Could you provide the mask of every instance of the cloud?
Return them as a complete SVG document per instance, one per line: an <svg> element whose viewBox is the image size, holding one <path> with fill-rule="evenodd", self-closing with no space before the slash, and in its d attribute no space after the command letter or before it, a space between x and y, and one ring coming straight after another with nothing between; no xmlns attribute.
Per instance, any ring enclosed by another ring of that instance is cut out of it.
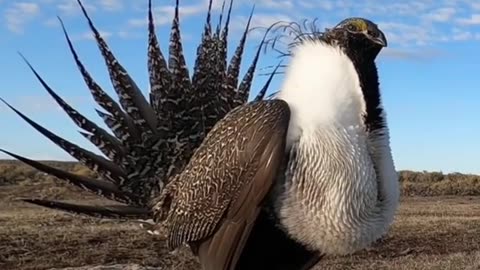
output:
<svg viewBox="0 0 480 270"><path fill-rule="evenodd" d="M173 5L164 5L162 6L154 7L153 11L155 24L158 25L163 25L171 23L174 16L175 6ZM209 4L208 0L203 0L199 3L190 5L181 5L179 9L179 15L182 20L186 18L201 14L206 14ZM128 20L128 25L131 27L142 27L147 25L148 21L146 16L143 18L136 18ZM222 3L221 1L215 1L212 5L212 11L216 11L221 9Z"/></svg>
<svg viewBox="0 0 480 270"><path fill-rule="evenodd" d="M446 0L442 1L420 0L408 0L400 2L389 2L385 1L380 5L378 1L370 0L363 1L345 0L332 1L328 0L305 0L293 1L287 0L283 1L263 0L256 1L261 8L261 13L255 12L254 19L265 16L273 17L277 14L282 14L300 23L303 19L311 20L315 18L319 18L318 28L331 27L346 17L362 17L370 19L377 23L386 34L391 46L408 47L430 46L447 42L462 42L476 39L476 35L472 32L471 35L455 33L452 30L454 26L461 26L466 33L468 26L480 25L480 13L474 14L475 10L480 10L480 4L462 0ZM243 0L243 4L253 2L249 0ZM295 3L294 9L290 4ZM273 18L268 22L274 22Z"/></svg>
<svg viewBox="0 0 480 270"><path fill-rule="evenodd" d="M282 9L287 9L294 8L295 5L294 5L293 1L289 0L262 0L261 3L264 6L269 8Z"/></svg>
<svg viewBox="0 0 480 270"><path fill-rule="evenodd" d="M122 10L124 6L123 7L123 2L120 0L100 0L100 5L104 10L111 11L115 11Z"/></svg>
<svg viewBox="0 0 480 270"><path fill-rule="evenodd" d="M264 29L280 21L285 22L289 22L293 20L292 17L282 13L255 13L251 20L250 29L257 28L262 28ZM235 16L232 22L231 29L235 31L244 32L245 28L248 21L248 16ZM263 37L263 32L262 35Z"/></svg>
<svg viewBox="0 0 480 270"><path fill-rule="evenodd" d="M33 20L38 16L40 12L40 8L37 3L29 2L17 2L10 7L6 10L5 15L6 25L9 30L15 33L23 33L24 26Z"/></svg>
<svg viewBox="0 0 480 270"><path fill-rule="evenodd" d="M454 35L453 39L456 40L462 41L465 40L469 40L473 38L473 34L471 32L467 31L465 32L460 32Z"/></svg>
<svg viewBox="0 0 480 270"><path fill-rule="evenodd" d="M471 8L475 10L480 10L480 2L472 2L474 1L470 2Z"/></svg>
<svg viewBox="0 0 480 270"><path fill-rule="evenodd" d="M457 20L457 22L461 25L480 25L480 14L473 14L469 17L471 18L462 18Z"/></svg>
<svg viewBox="0 0 480 270"><path fill-rule="evenodd" d="M78 40L95 40L95 38L92 32L90 31L86 31L86 32L72 36L72 40L80 41ZM108 31L98 30L103 39L108 40L108 38L112 37L113 35L113 33Z"/></svg>
<svg viewBox="0 0 480 270"><path fill-rule="evenodd" d="M430 44L433 41L438 41L439 36L434 32L432 28L427 27L420 25L415 25L403 23L382 21L378 23L379 27L384 31L390 44L401 44L416 45L418 46Z"/></svg>
<svg viewBox="0 0 480 270"><path fill-rule="evenodd" d="M460 28L454 28L453 31L453 35L452 39L456 41L476 40L479 40L480 38L480 33L474 33L468 30L464 30Z"/></svg>
<svg viewBox="0 0 480 270"><path fill-rule="evenodd" d="M321 30L325 27L331 27L346 17L357 16L369 18L378 24L386 34L390 44L395 47L409 47L430 46L436 44L448 42L464 42L477 39L476 31L470 28L480 25L480 3L475 1L457 0L444 0L440 1L422 0L407 0L400 2L386 1L381 4L375 0L367 0L363 1L347 0L235 0L231 28L239 33L244 29L248 14L254 3L256 7L251 27L266 27L278 21L295 21L300 22L305 19L311 20L315 18L320 19L317 25ZM136 1L114 0L83 0L84 4L89 12L97 12L97 17L108 16L116 16L109 13L127 10L133 12L119 13L122 18L115 18L122 22L105 33L107 37L114 35L121 38L134 38L139 36L135 28L143 28L147 25L146 4L140 4ZM42 13L50 15L41 19L41 24L48 26L58 25L52 13L46 12L53 7L54 11L62 16L80 14L80 9L74 0L26 0L12 5L8 12L8 26L11 31L21 32L26 23L38 19L39 7L42 7ZM209 0L183 0L180 5L180 14L182 22L182 32L186 34L192 34L192 18L204 20ZM154 5L154 15L156 25L170 25L174 14L174 0L158 1L159 5ZM216 16L221 9L223 0L214 0L212 8ZM18 16L19 10L28 10L22 12L32 12L32 16ZM252 36L261 37L260 31L253 31ZM87 39L91 35L79 35L78 39ZM24 4L29 4L30 9L18 6ZM461 31L452 31L458 27ZM140 11L142 15L134 15Z"/></svg>
<svg viewBox="0 0 480 270"><path fill-rule="evenodd" d="M83 6L86 8L87 12L100 11L114 12L123 10L125 8L125 4L123 0L98 0L94 1L90 0L91 1L82 1ZM81 9L76 1L70 0L42 0L45 1L49 1L52 3L56 3L56 7L62 15L67 16L77 15L81 13Z"/></svg>
<svg viewBox="0 0 480 270"><path fill-rule="evenodd" d="M392 48L386 47L388 48L383 49L379 56L382 57L397 59L406 60L413 60L420 61L427 60L439 57L445 54L444 53L444 52L437 50L432 49L412 50L400 49L396 48Z"/></svg>
<svg viewBox="0 0 480 270"><path fill-rule="evenodd" d="M334 7L334 3L331 1L325 1L317 2L306 0L298 0L294 2L297 4L302 8L313 9L315 8L316 9L318 8L322 10L332 10Z"/></svg>
<svg viewBox="0 0 480 270"><path fill-rule="evenodd" d="M51 27L55 27L59 25L59 22L57 18L51 18L46 20L42 23L46 26Z"/></svg>
<svg viewBox="0 0 480 270"><path fill-rule="evenodd" d="M76 15L81 13L81 10L77 2L78 1L66 0L61 0L56 4L56 8L60 11L61 15L66 16L71 16ZM87 2L87 4L84 0L82 3L85 8L88 12L92 12L98 9L93 5Z"/></svg>
<svg viewBox="0 0 480 270"><path fill-rule="evenodd" d="M435 22L446 22L450 21L452 17L456 14L456 9L452 7L446 7L444 8L440 8L433 11L424 16L424 18L430 21Z"/></svg>
<svg viewBox="0 0 480 270"><path fill-rule="evenodd" d="M258 41L262 39L265 33L266 29L275 23L280 22L292 22L292 17L282 13L255 13L251 20L250 26L250 30L248 34L249 39L252 39ZM232 20L230 28L232 33L231 36L234 37L239 37L245 30L248 20L248 16L234 16ZM274 37L270 35L269 37Z"/></svg>
<svg viewBox="0 0 480 270"><path fill-rule="evenodd" d="M371 2L366 5L352 5L346 4L345 7L348 8L354 8L359 10L359 13L363 13L371 16L375 16L388 14L390 17L403 16L417 16L423 12L429 10L429 5L426 1L403 1L401 2L380 4L377 2ZM347 3L351 1L346 1Z"/></svg>
<svg viewBox="0 0 480 270"><path fill-rule="evenodd" d="M118 31L115 35L123 39L133 39L145 37L142 34L134 31Z"/></svg>
<svg viewBox="0 0 480 270"><path fill-rule="evenodd" d="M263 13L265 14L257 14L252 18L251 22L251 26L252 28L259 27L268 27L277 22L282 21L287 22L292 21L292 17L289 16L285 14L280 13L274 14L267 14ZM247 18L245 17L244 19L246 23ZM242 28L242 30L245 26L245 23Z"/></svg>
<svg viewBox="0 0 480 270"><path fill-rule="evenodd" d="M128 25L132 27L142 27L146 25L147 24L147 20L146 18L144 19L129 19L128 21ZM159 23L156 19L155 22L157 24L161 24L163 23Z"/></svg>

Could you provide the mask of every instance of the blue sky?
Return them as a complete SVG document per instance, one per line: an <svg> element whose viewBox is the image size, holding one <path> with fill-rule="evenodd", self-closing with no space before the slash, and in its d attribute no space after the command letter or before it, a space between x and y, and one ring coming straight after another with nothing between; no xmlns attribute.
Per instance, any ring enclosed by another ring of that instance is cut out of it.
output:
<svg viewBox="0 0 480 270"><path fill-rule="evenodd" d="M455 0L375 1L340 0L336 1L252 0L235 0L231 28L231 44L235 45L253 3L256 7L253 22L254 26L267 26L278 20L296 21L317 18L319 27L330 27L348 16L361 16L374 20L387 35L389 46L378 58L378 62L383 98L391 131L392 148L397 169L406 169L451 172L480 173L479 153L480 113L480 1ZM51 130L89 149L95 149L78 133L77 129L42 88L16 52L22 52L50 85L65 99L87 116L100 122L93 109L94 104L71 58L56 17L61 16L84 63L95 78L109 93L113 93L103 61L75 1L71 0L0 0L0 42L1 76L0 96ZM108 0L83 0L94 22L106 38L116 56L146 93L148 89L148 79L146 63L146 1ZM70 159L68 155L21 120L5 106L0 103L0 147L37 159ZM207 5L205 0L182 0L181 20L185 49L189 66L193 64L195 49L198 43ZM163 51L167 52L169 27L173 10L173 0L158 0L154 2L157 30ZM250 60L258 42L259 32L252 32L246 59ZM262 56L260 68L277 63L275 55L268 53ZM256 76L253 95L265 80L265 76ZM279 87L282 77L278 75L270 90ZM217 15L221 4L218 0L214 7Z"/></svg>

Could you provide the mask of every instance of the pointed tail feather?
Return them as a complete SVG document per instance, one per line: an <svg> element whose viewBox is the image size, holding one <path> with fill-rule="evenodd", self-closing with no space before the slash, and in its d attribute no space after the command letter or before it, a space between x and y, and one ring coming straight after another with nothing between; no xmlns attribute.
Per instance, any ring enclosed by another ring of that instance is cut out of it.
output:
<svg viewBox="0 0 480 270"><path fill-rule="evenodd" d="M74 109L59 96L53 90L41 77L24 56L20 54L26 63L45 89L74 122L77 126L90 133L91 134L81 133L89 140L103 153L108 157L115 161L120 162L116 164L122 164L123 154L125 151L120 142L114 137Z"/></svg>
<svg viewBox="0 0 480 270"><path fill-rule="evenodd" d="M71 53L80 72L96 103L112 116L109 120L104 122L112 131L115 136L123 143L130 145L137 141L140 134L130 117L124 113L118 104L106 93L103 90L93 79L80 60L76 50L75 50L61 18L58 18L60 22L63 32Z"/></svg>
<svg viewBox="0 0 480 270"><path fill-rule="evenodd" d="M260 55L262 49L265 44L265 41L268 34L269 30L267 30L258 48L254 57L254 59L251 64L243 78L238 88L237 93L235 100L235 104L239 105L243 104L247 102L249 96L250 90L252 84L253 78Z"/></svg>
<svg viewBox="0 0 480 270"><path fill-rule="evenodd" d="M243 78L238 88L237 93L234 100L235 104L244 104L248 99L253 78L260 55L262 48L266 45L266 41L267 37L270 32L279 22L277 22L268 27L265 32L261 42L259 45L253 60L251 64ZM263 91L259 93L266 92L270 82L267 81Z"/></svg>
<svg viewBox="0 0 480 270"><path fill-rule="evenodd" d="M227 10L227 16L224 29L222 31L222 38L225 42L226 46L227 45L228 37L229 28L231 16L231 14L233 6L233 0L230 0L228 12ZM227 58L225 54L225 56L225 61Z"/></svg>
<svg viewBox="0 0 480 270"><path fill-rule="evenodd" d="M222 7L218 24L216 28L216 31L211 40L211 54L207 55L206 61L210 67L207 71L207 74L211 83L207 88L207 94L204 101L204 112L205 120L204 125L207 132L213 127L218 120L224 117L231 109L229 99L228 88L225 83L227 66L227 40L225 39L227 35L221 35L222 32L226 34L225 29L228 29L229 19L221 31L225 5L225 0L222 2Z"/></svg>
<svg viewBox="0 0 480 270"><path fill-rule="evenodd" d="M149 0L148 5L148 66L150 85L151 105L156 112L159 119L158 128L161 133L167 131L170 127L168 119L165 111L163 111L163 106L171 89L169 87L171 83L171 74L168 68L165 58L160 49L157 37L155 33L155 28L153 16L151 0ZM158 113L162 110L161 114Z"/></svg>
<svg viewBox="0 0 480 270"><path fill-rule="evenodd" d="M246 26L240 39L240 41L231 59L228 67L227 76L227 85L233 90L237 90L238 85L238 81L242 59L243 54L247 38L247 35L250 29L250 26L253 15L254 8L252 8ZM233 103L231 106L235 106Z"/></svg>
<svg viewBox="0 0 480 270"><path fill-rule="evenodd" d="M136 84L123 67L114 56L106 43L94 25L80 0L77 0L90 28L93 33L98 46L104 58L114 89L118 94L120 99L120 103L125 110L133 119L137 126L141 127L141 130L147 134L156 132L157 120L156 115L141 92Z"/></svg>
<svg viewBox="0 0 480 270"><path fill-rule="evenodd" d="M227 70L227 57L228 37L231 15L233 4L233 0L230 0L229 7L227 13L225 24L221 32L222 33L218 32L217 35L219 38L220 42L219 55L219 59L218 59L221 64L222 69L222 73L225 73ZM218 25L218 29L220 29L221 25L221 19ZM221 15L223 15L223 5L222 7L222 11ZM224 78L222 81L226 80Z"/></svg>
<svg viewBox="0 0 480 270"><path fill-rule="evenodd" d="M274 77L277 73L276 73L278 69L281 65L282 61L280 61L280 63L276 66L264 85L255 98L254 101L258 101L263 100L268 89Z"/></svg>
<svg viewBox="0 0 480 270"><path fill-rule="evenodd" d="M218 83L222 81L223 79L216 69L215 64L217 64L215 47L218 37L212 36L211 17L211 9L212 1L210 0L207 18L202 35L201 42L197 48L197 57L194 64L194 73L192 79L193 90L195 94L192 98L192 103L196 105L187 113L191 115L198 115L197 119L191 119L197 123L192 128L189 133L196 135L191 141L193 145L200 142L209 130L208 123L208 118L212 117L209 112L215 117L218 114L214 111L210 110L218 96Z"/></svg>
<svg viewBox="0 0 480 270"><path fill-rule="evenodd" d="M173 80L172 83L178 88L176 91L189 93L191 86L190 78L183 51L182 39L181 38L179 20L179 0L176 0L175 10L174 14L174 18L172 24L170 40L169 51L170 55L169 60L169 67L172 73Z"/></svg>
<svg viewBox="0 0 480 270"><path fill-rule="evenodd" d="M68 182L83 189L109 199L125 203L132 203L132 201L135 197L131 194L127 195L126 193L119 190L117 186L109 182L101 181L91 178L66 172L44 164L13 153L6 150L0 149L0 151L17 159L29 165L38 170L51 175Z"/></svg>
<svg viewBox="0 0 480 270"><path fill-rule="evenodd" d="M111 142L105 138L109 136L105 136L102 133L98 134L100 132L94 132L94 133L79 131L80 134L98 148L107 158L111 160L116 164L124 169L123 165L126 163L125 156L125 150L122 145L118 145Z"/></svg>
<svg viewBox="0 0 480 270"><path fill-rule="evenodd" d="M84 215L92 217L100 218L119 219L133 219L146 218L150 216L150 212L148 209L131 207L131 206L116 205L102 206L98 206L75 204L57 201L46 200L38 199L21 199L22 201L33 204L70 213Z"/></svg>
<svg viewBox="0 0 480 270"><path fill-rule="evenodd" d="M219 37L221 32L221 26L223 18L225 7L225 0L223 0L221 8L221 13L220 11L219 19L216 29L215 33L215 37Z"/></svg>
<svg viewBox="0 0 480 270"><path fill-rule="evenodd" d="M39 132L56 144L72 156L81 162L90 169L99 173L103 177L108 180L119 183L124 182L126 175L122 169L112 162L100 156L80 147L79 146L64 139L56 135L32 120L28 117L16 109L4 100L0 98L0 100L5 104L24 120Z"/></svg>

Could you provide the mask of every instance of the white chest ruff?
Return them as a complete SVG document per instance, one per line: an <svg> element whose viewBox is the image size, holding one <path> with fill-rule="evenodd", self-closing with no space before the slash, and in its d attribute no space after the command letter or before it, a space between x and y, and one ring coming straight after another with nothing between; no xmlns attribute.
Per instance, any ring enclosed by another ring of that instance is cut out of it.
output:
<svg viewBox="0 0 480 270"><path fill-rule="evenodd" d="M388 129L379 130L377 134L366 133L363 121L366 107L358 75L352 62L340 49L317 42L309 42L297 47L286 74L286 79L277 97L286 101L290 105L291 113L287 142L290 152L290 160L284 177L276 187L276 211L282 225L293 238L311 248L327 254L348 254L366 247L385 233L392 221L397 207L399 194L398 181L390 151Z"/></svg>
<svg viewBox="0 0 480 270"><path fill-rule="evenodd" d="M391 220L378 202L378 191L377 176L368 151L365 137L356 133L356 127L347 130L329 131L324 131L314 134L304 134L292 150L294 154L294 160L290 162L286 172L283 194L279 197L277 213L283 225L292 237L316 250L329 254L348 254L364 248L383 235L390 224Z"/></svg>

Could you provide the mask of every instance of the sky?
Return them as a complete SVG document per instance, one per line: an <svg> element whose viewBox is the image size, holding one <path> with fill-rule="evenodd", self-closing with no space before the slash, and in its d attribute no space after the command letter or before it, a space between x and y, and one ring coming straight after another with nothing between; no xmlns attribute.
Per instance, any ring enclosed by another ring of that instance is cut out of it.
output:
<svg viewBox="0 0 480 270"><path fill-rule="evenodd" d="M232 15L230 53L236 44L253 5L255 9L252 23L254 27L265 27L277 21L297 21L317 19L319 28L331 27L346 17L359 16L372 20L385 32L389 45L377 59L383 101L390 130L392 152L397 169L471 173L480 174L480 138L480 0L415 0L411 1L299 0L235 0ZM62 18L84 63L92 75L108 93L114 93L102 58L76 2L72 0L0 0L0 97L52 131L90 150L96 149L78 133L77 128L43 89L17 53L23 54L57 93L90 119L103 124L94 111L95 105L70 55L57 18ZM149 91L146 52L146 0L84 0L87 10L114 53L145 94ZM4 105L0 103L0 147L34 159L73 160L69 155L34 130ZM192 67L208 4L206 0L181 0L180 16L184 47L188 65ZM156 29L163 52L167 54L169 28L173 14L174 0L154 0ZM262 73L272 70L267 68L278 63L279 59L271 50L261 56L252 94L256 94L266 79ZM249 35L244 71L259 43L261 28ZM214 1L214 20L218 19L222 2ZM281 84L282 76L276 76L270 90L275 91ZM9 157L0 154L0 159Z"/></svg>

